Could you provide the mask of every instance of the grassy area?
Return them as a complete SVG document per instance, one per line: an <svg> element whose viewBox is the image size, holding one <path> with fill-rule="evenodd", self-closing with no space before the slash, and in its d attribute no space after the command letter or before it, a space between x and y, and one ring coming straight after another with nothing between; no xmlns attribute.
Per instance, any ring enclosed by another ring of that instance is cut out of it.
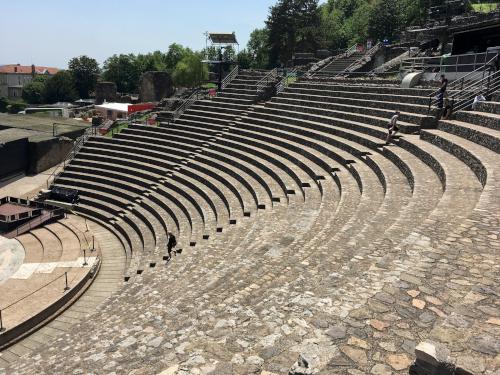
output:
<svg viewBox="0 0 500 375"><path fill-rule="evenodd" d="M111 138L115 135L119 133L124 129L128 128L129 124L126 122L122 122L124 123L119 123L119 124L111 128L105 136L106 137Z"/></svg>
<svg viewBox="0 0 500 375"><path fill-rule="evenodd" d="M52 134L53 128L53 124L57 122L57 135L64 135L64 133L72 132L79 129L89 127L90 124L82 121L56 117L56 118L48 116L32 115L23 115L0 113L0 124L9 127L13 127L23 129L28 129Z"/></svg>
<svg viewBox="0 0 500 375"><path fill-rule="evenodd" d="M500 8L500 2L496 2L498 3L480 3L472 4L473 11L487 13L496 10L499 6Z"/></svg>
<svg viewBox="0 0 500 375"><path fill-rule="evenodd" d="M201 86L201 88L206 89L210 89L217 88L217 85L213 83L206 83Z"/></svg>

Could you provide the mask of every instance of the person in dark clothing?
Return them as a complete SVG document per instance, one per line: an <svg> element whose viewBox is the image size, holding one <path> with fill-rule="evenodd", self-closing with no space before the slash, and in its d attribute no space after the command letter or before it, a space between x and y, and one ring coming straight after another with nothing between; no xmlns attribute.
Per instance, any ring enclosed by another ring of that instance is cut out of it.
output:
<svg viewBox="0 0 500 375"><path fill-rule="evenodd" d="M171 257L172 250L177 244L176 238L174 234L170 232L168 232L168 240L167 244L168 258L170 261ZM174 253L175 255L175 252Z"/></svg>
<svg viewBox="0 0 500 375"><path fill-rule="evenodd" d="M444 94L446 91L448 83L448 79L446 78L444 74L441 74L441 78L440 83L441 81L441 86L439 90L440 92L440 93Z"/></svg>
<svg viewBox="0 0 500 375"><path fill-rule="evenodd" d="M440 109L442 109L444 104L444 97L445 97L444 93L440 91L437 95L436 97L437 103L437 107Z"/></svg>
<svg viewBox="0 0 500 375"><path fill-rule="evenodd" d="M451 115L452 111L452 106L448 97L446 95L444 98L444 106L441 119L447 120Z"/></svg>
<svg viewBox="0 0 500 375"><path fill-rule="evenodd" d="M396 111L394 115L391 118L389 123L388 124L388 134L386 138L386 144L389 144L391 139L395 136L399 129L397 126L397 122L399 118L400 112Z"/></svg>

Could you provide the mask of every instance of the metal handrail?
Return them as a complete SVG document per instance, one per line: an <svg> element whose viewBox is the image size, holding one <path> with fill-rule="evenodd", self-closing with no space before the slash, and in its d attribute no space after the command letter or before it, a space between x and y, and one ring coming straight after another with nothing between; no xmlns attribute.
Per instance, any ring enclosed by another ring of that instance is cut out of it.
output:
<svg viewBox="0 0 500 375"><path fill-rule="evenodd" d="M279 69L275 68L272 70L265 76L260 80L256 83L258 93L262 92L269 84L269 83L274 82L274 81L278 75L278 70Z"/></svg>
<svg viewBox="0 0 500 375"><path fill-rule="evenodd" d="M465 90L469 91L485 79L490 79L492 64L494 60L500 57L497 53L493 58L486 62L479 68L471 72L459 79L447 85L447 90ZM430 112L431 107L439 101L435 98L440 92L440 88L429 95L429 102L428 111ZM471 85L464 87L465 83L469 81L476 81ZM486 77L485 76L486 73L490 73Z"/></svg>
<svg viewBox="0 0 500 375"><path fill-rule="evenodd" d="M486 98L500 89L500 71L496 71L466 89L451 95L451 103L452 111L457 111L465 109L472 105L473 102L476 95L483 94Z"/></svg>
<svg viewBox="0 0 500 375"><path fill-rule="evenodd" d="M70 151L59 165L54 170L47 179L47 188L51 187L50 186L50 181L52 178L54 183L57 178L57 176L60 172L58 171L62 168L62 172L66 167L66 165L70 163L71 161L76 155L84 145L85 143L91 136L96 134L94 127L90 127L85 130L83 135L76 139L75 143Z"/></svg>
<svg viewBox="0 0 500 375"><path fill-rule="evenodd" d="M66 270L65 272L35 290L24 296L4 307L0 307L0 336L3 334L1 333L7 330L7 329L3 323L2 312L8 309L22 301L47 287L63 277L65 278L65 282L64 293L71 289L68 282L68 273ZM93 268L96 264L100 264L101 260L101 256L97 254L96 259ZM92 271L92 267L91 269L92 272L95 272L95 270ZM74 277L73 280L74 282Z"/></svg>
<svg viewBox="0 0 500 375"><path fill-rule="evenodd" d="M176 109L173 114L173 120L174 120L180 117L183 113L185 111L191 106L199 99L199 95L200 91L201 90L197 89L181 104L181 106Z"/></svg>
<svg viewBox="0 0 500 375"><path fill-rule="evenodd" d="M4 233L3 236L7 238L11 238L16 237L38 227L38 226L51 219L58 216L64 215L64 209L55 209L47 213L43 213L39 216L35 217L23 224L19 226L15 229L7 233Z"/></svg>
<svg viewBox="0 0 500 375"><path fill-rule="evenodd" d="M288 81L289 77L297 74L297 68L295 68L290 71L288 71L276 85L276 94L278 94L282 92L288 85Z"/></svg>
<svg viewBox="0 0 500 375"><path fill-rule="evenodd" d="M224 79L222 82L221 87L222 90L224 90L238 74L239 72L239 66L237 65Z"/></svg>
<svg viewBox="0 0 500 375"><path fill-rule="evenodd" d="M349 57L357 51L357 44L354 44L354 45L344 50L340 53L334 56L328 64L320 69L320 70L313 72L312 71L311 77L313 77L317 74L323 74L321 70L325 69L333 63L341 58Z"/></svg>
<svg viewBox="0 0 500 375"><path fill-rule="evenodd" d="M459 72L459 67L464 68L472 67L472 71L482 67L487 61L488 55L493 55L492 53L484 52L485 53L471 54L465 54L446 56L439 56L406 58L400 62L400 72L411 70L412 71L417 69L422 70L439 70L439 72ZM449 63L449 61L454 59L455 63ZM455 68L451 71L448 71L448 68Z"/></svg>
<svg viewBox="0 0 500 375"><path fill-rule="evenodd" d="M370 56L370 57L379 50L382 45L382 43L380 42L378 42L360 58L352 62L348 67L344 69L344 71L338 74L337 75L337 76L341 76L344 72L349 72L352 67L358 64L359 61L364 58L368 56Z"/></svg>

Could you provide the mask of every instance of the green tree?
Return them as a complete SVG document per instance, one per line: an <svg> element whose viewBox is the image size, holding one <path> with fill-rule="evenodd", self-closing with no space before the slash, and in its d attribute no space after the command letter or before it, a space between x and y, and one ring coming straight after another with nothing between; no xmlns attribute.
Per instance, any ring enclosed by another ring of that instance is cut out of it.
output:
<svg viewBox="0 0 500 375"><path fill-rule="evenodd" d="M312 52L318 49L320 36L319 32L320 24L320 14L318 6L318 0L279 0L277 4L271 8L266 24L268 31L269 59L271 67L281 63L285 63L290 60L295 52Z"/></svg>
<svg viewBox="0 0 500 375"><path fill-rule="evenodd" d="M30 104L40 104L44 102L44 94L45 86L47 81L50 77L46 75L38 75L31 81L24 85L22 92L22 96L23 100Z"/></svg>
<svg viewBox="0 0 500 375"><path fill-rule="evenodd" d="M238 64L241 69L248 69L252 67L252 56L248 51L244 49L245 50L240 51L237 56L237 60Z"/></svg>
<svg viewBox="0 0 500 375"><path fill-rule="evenodd" d="M186 48L179 44L173 42L169 47L165 57L165 60L167 71L172 72L176 67L179 62L188 54L192 52L189 48Z"/></svg>
<svg viewBox="0 0 500 375"><path fill-rule="evenodd" d="M178 62L172 75L173 80L176 86L189 87L194 87L200 84L204 80L208 79L208 69L207 65L202 62L204 54L200 53L191 52L187 54Z"/></svg>
<svg viewBox="0 0 500 375"><path fill-rule="evenodd" d="M114 55L107 59L104 63L103 80L108 81L115 82L117 86L117 90L122 93L133 93L137 91L138 86L141 74L141 72L138 65L136 56L132 54L125 55L124 53L119 55Z"/></svg>
<svg viewBox="0 0 500 375"><path fill-rule="evenodd" d="M68 102L76 100L78 96L78 92L77 92L72 74L68 71L60 71L46 81L43 96L44 102L49 103L53 103L61 101Z"/></svg>
<svg viewBox="0 0 500 375"><path fill-rule="evenodd" d="M7 112L11 114L16 114L26 109L26 104L21 102L11 102L7 107Z"/></svg>
<svg viewBox="0 0 500 375"><path fill-rule="evenodd" d="M162 53L163 52L157 50L152 53L144 54L140 54L136 56L135 62L137 65L138 70L142 73L149 71L167 71L167 58L166 54Z"/></svg>
<svg viewBox="0 0 500 375"><path fill-rule="evenodd" d="M7 111L7 107L9 103L8 99L4 97L0 97L0 112L5 112Z"/></svg>
<svg viewBox="0 0 500 375"><path fill-rule="evenodd" d="M90 96L90 92L94 91L97 80L100 72L99 66L96 60L87 56L83 55L71 59L68 64L69 69L68 70L72 75L74 80L75 86L80 98L87 98Z"/></svg>
<svg viewBox="0 0 500 375"><path fill-rule="evenodd" d="M368 19L368 36L380 40L387 38L391 41L393 41L403 28L404 24L404 16L402 4L400 0L375 0L371 8Z"/></svg>
<svg viewBox="0 0 500 375"><path fill-rule="evenodd" d="M203 54L206 59L214 61L218 61L220 57L219 54L221 50L222 54L222 60L225 61L235 61L236 57L236 52L233 47L229 45L229 46L226 47L221 49L213 46L211 46L202 50Z"/></svg>
<svg viewBox="0 0 500 375"><path fill-rule="evenodd" d="M251 34L247 46L247 50L250 55L252 60L251 68L264 69L268 67L269 63L268 38L268 31L265 27L260 29L255 29Z"/></svg>

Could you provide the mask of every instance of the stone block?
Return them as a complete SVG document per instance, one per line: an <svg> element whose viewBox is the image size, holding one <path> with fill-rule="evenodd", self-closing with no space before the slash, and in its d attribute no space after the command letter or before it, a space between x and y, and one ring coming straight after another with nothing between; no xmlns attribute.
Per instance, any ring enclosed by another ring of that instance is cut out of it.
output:
<svg viewBox="0 0 500 375"><path fill-rule="evenodd" d="M174 93L174 88L172 80L170 74L166 72L155 71L151 71L143 74L141 78L140 87L140 100L143 102L157 102L166 97L170 97Z"/></svg>

